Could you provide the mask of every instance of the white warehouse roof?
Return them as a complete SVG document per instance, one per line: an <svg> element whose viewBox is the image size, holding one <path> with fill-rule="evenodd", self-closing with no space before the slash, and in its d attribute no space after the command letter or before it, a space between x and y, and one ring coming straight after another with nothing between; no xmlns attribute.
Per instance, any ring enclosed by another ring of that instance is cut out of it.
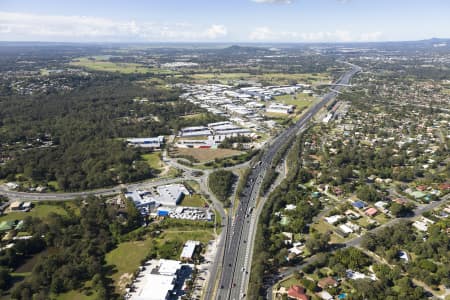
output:
<svg viewBox="0 0 450 300"><path fill-rule="evenodd" d="M182 252L180 256L180 259L192 259L193 255L195 251L196 247L200 245L200 243L201 242L197 241L188 240L185 244L183 248Z"/></svg>
<svg viewBox="0 0 450 300"><path fill-rule="evenodd" d="M173 276L177 274L177 272L181 267L181 262L179 261L162 259L159 262L159 268L158 273L161 275L169 276Z"/></svg>
<svg viewBox="0 0 450 300"><path fill-rule="evenodd" d="M163 300L167 299L167 295L174 289L174 283L176 279L176 276L167 276L155 274L145 274L139 283L136 284L136 292L131 295L130 300Z"/></svg>

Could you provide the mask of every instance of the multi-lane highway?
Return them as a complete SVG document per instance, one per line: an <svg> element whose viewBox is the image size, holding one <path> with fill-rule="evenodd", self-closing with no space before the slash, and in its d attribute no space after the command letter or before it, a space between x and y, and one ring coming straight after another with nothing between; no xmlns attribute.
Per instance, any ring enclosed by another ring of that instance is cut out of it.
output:
<svg viewBox="0 0 450 300"><path fill-rule="evenodd" d="M277 151L293 137L304 129L312 117L331 100L335 98L340 90L345 86L349 84L352 77L362 69L358 66L350 64L351 69L340 77L331 87L333 90L325 95L320 102L319 102L310 109L292 126L283 132L272 141L263 153L260 161L254 165L248 177L248 182L244 189L240 198L240 202L235 217L230 226L225 237L224 248L223 266L219 284L219 289L216 295L218 300L233 299L240 299L245 298L250 268L254 234L256 227L258 217L259 209L255 208L261 184L264 177Z"/></svg>

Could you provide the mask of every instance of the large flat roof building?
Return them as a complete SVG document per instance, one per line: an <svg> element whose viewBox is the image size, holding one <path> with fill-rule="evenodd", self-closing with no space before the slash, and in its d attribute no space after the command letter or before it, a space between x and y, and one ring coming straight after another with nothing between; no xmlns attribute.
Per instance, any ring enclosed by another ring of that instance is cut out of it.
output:
<svg viewBox="0 0 450 300"><path fill-rule="evenodd" d="M125 197L130 198L138 208L147 208L162 206L176 206L182 199L186 195L190 195L190 193L186 187L182 184L171 184L167 185L159 186L156 189L158 194L147 191L138 190L125 193Z"/></svg>
<svg viewBox="0 0 450 300"><path fill-rule="evenodd" d="M137 291L128 299L133 300L164 300L169 299L170 295L174 288L174 283L176 280L176 276L167 276L156 274L144 274L143 278L139 283Z"/></svg>
<svg viewBox="0 0 450 300"><path fill-rule="evenodd" d="M159 137L143 138L131 138L127 139L128 144L136 147L149 148L160 148L164 141L164 136L157 136Z"/></svg>
<svg viewBox="0 0 450 300"><path fill-rule="evenodd" d="M182 266L180 261L168 260L162 259L158 261L150 261L156 263L145 269L141 270L139 279L133 283L135 290L128 295L127 299L134 300L164 300L169 299L175 288L175 284L178 277L178 272Z"/></svg>
<svg viewBox="0 0 450 300"><path fill-rule="evenodd" d="M181 262L179 261L163 259L160 259L159 262L159 266L158 273L161 275L169 276L173 276L177 275L178 270L181 268Z"/></svg>
<svg viewBox="0 0 450 300"><path fill-rule="evenodd" d="M170 184L168 185L158 186L157 191L159 195L155 197L156 201L160 203L161 205L170 206L174 206L178 204L182 199L185 195L190 195L190 193L187 189L183 184Z"/></svg>
<svg viewBox="0 0 450 300"><path fill-rule="evenodd" d="M181 129L179 135L180 136L184 137L203 136L207 136L211 135L211 131L208 127L202 126L195 126L191 127L186 127Z"/></svg>

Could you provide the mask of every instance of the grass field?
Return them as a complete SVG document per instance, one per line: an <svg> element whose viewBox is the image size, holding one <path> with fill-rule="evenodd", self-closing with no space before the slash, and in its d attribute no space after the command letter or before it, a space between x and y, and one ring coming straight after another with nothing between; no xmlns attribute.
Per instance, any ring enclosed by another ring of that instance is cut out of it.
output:
<svg viewBox="0 0 450 300"><path fill-rule="evenodd" d="M48 184L49 186L53 187L55 191L60 191L59 185L57 181L49 181Z"/></svg>
<svg viewBox="0 0 450 300"><path fill-rule="evenodd" d="M177 150L177 154L182 155L186 155L191 156L197 159L198 161L203 162L211 161L217 158L222 158L241 154L242 152L240 151L228 149L202 149L184 148L180 148Z"/></svg>
<svg viewBox="0 0 450 300"><path fill-rule="evenodd" d="M180 204L181 206L196 207L204 207L204 205L206 202L202 195L196 194L189 196L185 196Z"/></svg>
<svg viewBox="0 0 450 300"><path fill-rule="evenodd" d="M40 74L43 76L48 76L49 75L49 71L46 69L40 69Z"/></svg>
<svg viewBox="0 0 450 300"><path fill-rule="evenodd" d="M152 153L144 154L141 156L143 160L145 160L150 167L157 170L162 170L164 166L163 162L162 161L160 152L156 152Z"/></svg>
<svg viewBox="0 0 450 300"><path fill-rule="evenodd" d="M281 113L265 112L264 114L267 118L276 119L284 120L287 119L291 118L296 115L294 114L285 114Z"/></svg>
<svg viewBox="0 0 450 300"><path fill-rule="evenodd" d="M151 72L150 68L134 63L124 63L112 62L108 61L103 58L99 57L82 57L71 61L70 65L74 66L83 67L92 70L96 71L113 72L117 72L126 74L137 73L146 73Z"/></svg>
<svg viewBox="0 0 450 300"><path fill-rule="evenodd" d="M91 291L87 295L81 291L76 290L74 291L70 291L66 293L60 294L56 296L51 297L50 299L55 300L93 300L98 299L98 295L93 291L88 288L85 288Z"/></svg>
<svg viewBox="0 0 450 300"><path fill-rule="evenodd" d="M169 229L165 230L158 240L159 245L166 243L167 241L171 241L176 240L180 241L184 244L187 240L194 240L199 241L203 243L206 243L214 238L213 233L213 229L199 229L194 227L194 228ZM178 254L179 255L181 254L181 250ZM178 257L174 258L178 260Z"/></svg>
<svg viewBox="0 0 450 300"><path fill-rule="evenodd" d="M319 82L328 82L330 79L327 73L297 73L293 74L277 73L267 73L260 75L254 75L247 73L202 73L200 74L194 74L189 76L194 79L199 81L216 80L223 82L231 80L247 80L262 81L267 82L274 85L283 85L290 84L294 81L311 84Z"/></svg>
<svg viewBox="0 0 450 300"><path fill-rule="evenodd" d="M193 114L180 117L187 120L197 119L200 119L206 117L206 113L195 113L197 114Z"/></svg>
<svg viewBox="0 0 450 300"><path fill-rule="evenodd" d="M300 83L307 83L311 84L316 82L329 81L330 79L327 73L296 73L292 74L278 73L266 73L266 74L258 76L259 80L267 81L276 84L290 84L290 82L294 80Z"/></svg>
<svg viewBox="0 0 450 300"><path fill-rule="evenodd" d="M138 269L143 259L145 259L150 252L150 246L154 243L157 248L167 243L174 241L179 241L182 246L187 240L197 240L203 243L206 243L214 238L212 231L212 229L204 229L193 226L183 226L181 227L171 228L163 231L163 232L158 238L148 238L143 241L133 241L120 243L117 248L106 254L106 264L113 267L113 273L110 275L114 282L116 288L116 292L123 293L126 284L131 282L133 273ZM180 248L179 251L171 258L178 259L181 252Z"/></svg>
<svg viewBox="0 0 450 300"><path fill-rule="evenodd" d="M120 243L117 248L108 253L107 254L105 259L107 264L113 266L115 270L111 277L114 281L114 283L118 292L123 292L126 284L131 282L131 275L138 269L141 264L141 262L149 253L150 246L153 241L150 237L143 241L135 241Z"/></svg>
<svg viewBox="0 0 450 300"><path fill-rule="evenodd" d="M200 74L194 74L190 76L193 78L199 80L234 80L247 79L252 76L251 74L247 73L204 73Z"/></svg>
<svg viewBox="0 0 450 300"><path fill-rule="evenodd" d="M298 109L299 108L310 106L316 99L315 97L307 95L302 93L297 93L299 94L291 95L286 95L276 96L275 99L276 102L281 102L287 105L296 105Z"/></svg>
<svg viewBox="0 0 450 300"><path fill-rule="evenodd" d="M278 284L283 287L288 288L293 285L302 285L300 280L295 279L292 275L291 277L289 277L285 280L282 281Z"/></svg>
<svg viewBox="0 0 450 300"><path fill-rule="evenodd" d="M0 217L0 222L4 221L17 220L22 220L26 217L29 216L38 217L44 219L51 212L62 215L67 215L66 211L63 207L55 205L42 204L38 204L29 212L11 212L7 214Z"/></svg>

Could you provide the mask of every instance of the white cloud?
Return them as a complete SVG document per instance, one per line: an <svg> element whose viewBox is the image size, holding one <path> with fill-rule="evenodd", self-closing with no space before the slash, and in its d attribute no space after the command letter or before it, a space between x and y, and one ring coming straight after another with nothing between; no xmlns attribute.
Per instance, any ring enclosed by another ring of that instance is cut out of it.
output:
<svg viewBox="0 0 450 300"><path fill-rule="evenodd" d="M294 1L292 0L252 0L253 2L260 3L266 3L283 4L290 4Z"/></svg>
<svg viewBox="0 0 450 300"><path fill-rule="evenodd" d="M382 36L382 32L364 33L356 34L346 30L337 30L329 32L328 31L310 32L279 31L275 31L265 26L261 27L258 27L249 33L248 38L254 41L281 42L349 42L354 41L358 42L367 41L375 41L380 40Z"/></svg>
<svg viewBox="0 0 450 300"><path fill-rule="evenodd" d="M80 16L41 15L35 14L3 12L0 11L0 40L34 40L57 41L202 41L218 39L227 36L227 29L225 26L216 24L209 27L205 30L186 23L164 23L125 21L119 21L103 18Z"/></svg>
<svg viewBox="0 0 450 300"><path fill-rule="evenodd" d="M227 35L227 30L225 26L221 25L212 25L211 27L206 30L205 35L210 38L213 39L220 38L218 37L223 37Z"/></svg>

